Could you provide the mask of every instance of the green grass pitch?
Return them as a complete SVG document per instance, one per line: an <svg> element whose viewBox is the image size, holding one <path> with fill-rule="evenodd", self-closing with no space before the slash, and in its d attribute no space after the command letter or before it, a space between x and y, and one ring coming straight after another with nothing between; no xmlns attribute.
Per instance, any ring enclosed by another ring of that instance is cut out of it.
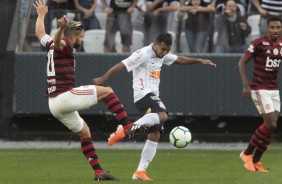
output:
<svg viewBox="0 0 282 184"><path fill-rule="evenodd" d="M147 182L157 184L270 184L282 184L282 150L281 145L272 147L267 151L262 160L265 167L270 169L270 173L251 173L245 170L239 156L240 150L205 150L173 149L159 149L155 158L148 169L148 175L155 180L151 181L140 181L132 180L131 177L136 168L139 161L141 150L105 149L97 149L100 161L105 170L110 171L110 173L120 178L119 182L105 181L107 183L136 184ZM86 184L97 183L97 181L93 181L93 176L92 171L86 160L81 153L79 148L75 149L0 149L0 184Z"/></svg>

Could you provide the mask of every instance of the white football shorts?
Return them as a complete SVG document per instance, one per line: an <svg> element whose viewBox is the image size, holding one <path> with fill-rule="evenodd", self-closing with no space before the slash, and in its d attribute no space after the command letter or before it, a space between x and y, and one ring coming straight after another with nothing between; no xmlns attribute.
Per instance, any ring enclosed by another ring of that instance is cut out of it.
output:
<svg viewBox="0 0 282 184"><path fill-rule="evenodd" d="M97 94L95 85L85 85L87 86L82 86L78 87L54 97L49 97L49 108L53 116L57 118L59 120L67 127L75 133L79 132L82 129L84 121L80 116L78 112L80 110L87 109L96 104L97 104Z"/></svg>
<svg viewBox="0 0 282 184"><path fill-rule="evenodd" d="M260 115L261 114L265 114L270 113L276 111L280 112L280 106L281 104L280 99L279 90L251 90L252 98L253 101Z"/></svg>

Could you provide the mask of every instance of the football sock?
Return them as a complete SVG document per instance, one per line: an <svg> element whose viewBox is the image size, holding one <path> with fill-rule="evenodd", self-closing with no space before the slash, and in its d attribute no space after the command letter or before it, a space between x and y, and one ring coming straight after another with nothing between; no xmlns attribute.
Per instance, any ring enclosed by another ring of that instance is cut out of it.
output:
<svg viewBox="0 0 282 184"><path fill-rule="evenodd" d="M134 123L134 124L139 125L149 125L151 126L156 124L160 124L160 122L159 117L157 113L148 113L150 114L146 114L135 122Z"/></svg>
<svg viewBox="0 0 282 184"><path fill-rule="evenodd" d="M253 152L255 148L256 147L252 146L252 144L249 144L247 148L244 152L245 155L249 155L253 154Z"/></svg>
<svg viewBox="0 0 282 184"><path fill-rule="evenodd" d="M253 160L255 163L259 161L263 154L267 149L270 143L271 143L271 139L272 137L273 131L267 127L263 124L258 128L258 130L256 132L256 138L257 142L259 142L258 146L255 151L253 158Z"/></svg>
<svg viewBox="0 0 282 184"><path fill-rule="evenodd" d="M259 161L260 161L261 158L263 154L264 153L256 149L253 156L253 162L256 163Z"/></svg>
<svg viewBox="0 0 282 184"><path fill-rule="evenodd" d="M267 148L271 141L272 133L272 131L267 127L263 124L257 128L250 142L248 147L245 151L245 154L252 154L252 153L254 150L254 148L259 151L263 153Z"/></svg>
<svg viewBox="0 0 282 184"><path fill-rule="evenodd" d="M117 119L120 123L124 126L128 124L129 124L128 117L127 119L127 114L124 108L116 94L113 92L103 99L107 107L110 111Z"/></svg>
<svg viewBox="0 0 282 184"><path fill-rule="evenodd" d="M138 171L142 171L147 169L150 163L153 159L155 155L157 150L158 142L154 142L154 141L147 140L144 146L141 154L141 158L137 169Z"/></svg>
<svg viewBox="0 0 282 184"><path fill-rule="evenodd" d="M89 138L81 138L81 149L86 158L91 166L95 174L100 174L104 172L101 166L100 166L98 157L96 151L92 142L92 140L89 136Z"/></svg>

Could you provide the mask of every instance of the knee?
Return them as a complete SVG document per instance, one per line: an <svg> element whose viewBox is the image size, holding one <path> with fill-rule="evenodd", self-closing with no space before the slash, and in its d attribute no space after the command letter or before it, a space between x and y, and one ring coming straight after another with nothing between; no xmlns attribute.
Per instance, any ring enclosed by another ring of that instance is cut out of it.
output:
<svg viewBox="0 0 282 184"><path fill-rule="evenodd" d="M268 128L273 131L275 131L277 127L277 122L276 121L272 121L272 122L268 124Z"/></svg>
<svg viewBox="0 0 282 184"><path fill-rule="evenodd" d="M160 123L164 123L168 118L168 116L166 112L162 112L158 113L160 121Z"/></svg>
<svg viewBox="0 0 282 184"><path fill-rule="evenodd" d="M160 132L158 131L150 133L149 133L147 137L148 139L148 140L156 142L159 142L160 136Z"/></svg>
<svg viewBox="0 0 282 184"><path fill-rule="evenodd" d="M103 98L110 94L111 93L113 93L114 92L112 88L110 87L104 87L100 88L103 95Z"/></svg>
<svg viewBox="0 0 282 184"><path fill-rule="evenodd" d="M91 136L91 134L90 129L86 123L85 122L81 130L82 131L80 131L77 133L80 138L92 137Z"/></svg>
<svg viewBox="0 0 282 184"><path fill-rule="evenodd" d="M113 92L113 89L110 87L105 87L105 90L107 94L109 94Z"/></svg>

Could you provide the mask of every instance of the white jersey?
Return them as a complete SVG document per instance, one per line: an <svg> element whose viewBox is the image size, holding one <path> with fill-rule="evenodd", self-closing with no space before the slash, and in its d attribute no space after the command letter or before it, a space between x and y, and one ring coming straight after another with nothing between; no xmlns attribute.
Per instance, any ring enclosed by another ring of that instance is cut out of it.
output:
<svg viewBox="0 0 282 184"><path fill-rule="evenodd" d="M147 94L152 92L153 93L158 96L159 96L159 92L160 76L161 68L163 64L170 65L177 59L177 56L173 54L169 53L162 58L158 58L152 49L152 44L134 52L131 56L130 56L121 62L125 65L128 72L133 71L133 81L134 99L134 103L142 98Z"/></svg>

